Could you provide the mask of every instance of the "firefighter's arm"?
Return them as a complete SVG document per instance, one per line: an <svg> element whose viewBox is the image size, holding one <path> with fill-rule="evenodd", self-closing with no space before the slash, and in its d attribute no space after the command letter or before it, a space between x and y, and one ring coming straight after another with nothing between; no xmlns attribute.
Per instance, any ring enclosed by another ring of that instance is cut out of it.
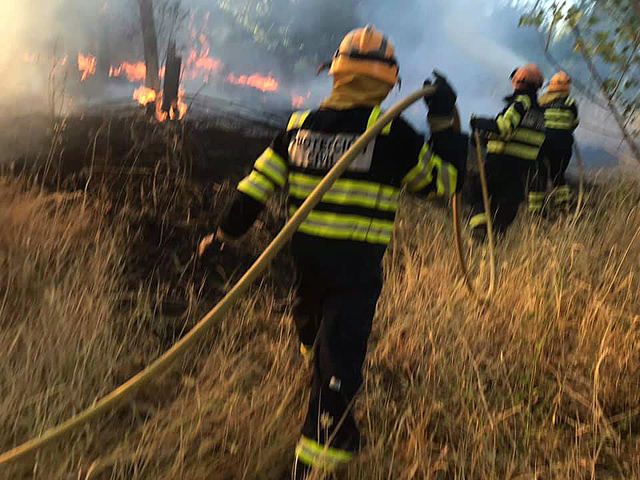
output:
<svg viewBox="0 0 640 480"><path fill-rule="evenodd" d="M523 95L518 97L502 112L494 119L473 116L471 119L471 128L482 132L495 134L503 138L507 138L511 136L520 124L526 113L531 106L531 101L528 96Z"/></svg>
<svg viewBox="0 0 640 480"><path fill-rule="evenodd" d="M282 131L256 161L250 173L239 182L233 198L219 226L217 236L229 240L238 238L247 232L264 208L267 202L277 190L284 188L288 177L287 133Z"/></svg>
<svg viewBox="0 0 640 480"><path fill-rule="evenodd" d="M456 192L461 190L466 174L466 162L468 146L468 136L461 133L454 127L449 128L433 134L429 142L424 142L416 133L416 139L413 143L413 158L417 160L403 178L402 183L409 192L426 197L451 197Z"/></svg>
<svg viewBox="0 0 640 480"><path fill-rule="evenodd" d="M579 119L579 115L577 103L572 98L570 107L575 119L574 124L574 128L578 127L580 123Z"/></svg>
<svg viewBox="0 0 640 480"><path fill-rule="evenodd" d="M426 101L429 112L427 118L432 134L430 141L425 143L417 149L417 162L404 177L402 182L410 192L426 196L449 197L461 189L466 171L466 162L468 143L468 137L460 132L460 123L458 111L455 107L457 95L444 76L434 71L435 80L434 84L437 88L436 94ZM420 144L415 140L406 142L405 145Z"/></svg>

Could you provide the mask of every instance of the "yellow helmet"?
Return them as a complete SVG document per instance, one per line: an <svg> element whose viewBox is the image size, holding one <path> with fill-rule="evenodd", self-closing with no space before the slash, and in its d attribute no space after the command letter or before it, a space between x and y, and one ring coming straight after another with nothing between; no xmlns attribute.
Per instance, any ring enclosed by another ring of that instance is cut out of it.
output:
<svg viewBox="0 0 640 480"><path fill-rule="evenodd" d="M377 79L394 86L398 82L399 74L399 67L395 55L395 49L386 36L371 26L367 26L352 31L346 35L335 54L329 71L329 75L352 74L357 74Z"/></svg>
<svg viewBox="0 0 640 480"><path fill-rule="evenodd" d="M569 93L571 86L571 78L565 71L560 71L553 76L550 81L547 91L550 93Z"/></svg>

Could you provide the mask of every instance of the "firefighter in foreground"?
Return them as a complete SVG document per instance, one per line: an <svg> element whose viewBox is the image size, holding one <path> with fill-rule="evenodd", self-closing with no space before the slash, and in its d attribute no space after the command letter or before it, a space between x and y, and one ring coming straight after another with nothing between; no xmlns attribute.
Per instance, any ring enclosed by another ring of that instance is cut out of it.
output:
<svg viewBox="0 0 640 480"><path fill-rule="evenodd" d="M330 471L349 461L360 448L360 434L352 413L354 399L362 384L362 369L377 302L382 288L382 258L392 237L395 216L402 187L418 195L448 197L460 188L466 167L467 136L460 133L454 118L456 94L444 78L435 74L436 94L427 100L432 136L428 143L400 117L388 125L351 165L302 224L291 243L297 278L297 298L293 313L303 353L313 357L313 382L307 414L295 452L294 476L302 479L312 469ZM219 239L237 238L248 230L271 196L278 190L285 189L288 195L289 213L295 212L322 178L363 132L381 116L380 104L398 82L399 69L392 45L384 35L370 26L350 32L344 39L334 57L329 72L333 77L333 91L318 110L294 113L287 126L257 160L251 173L239 183L236 196L217 233ZM204 251L214 239L212 234L201 242L200 251Z"/></svg>
<svg viewBox="0 0 640 480"><path fill-rule="evenodd" d="M565 173L571 160L574 141L573 133L579 124L578 109L575 100L570 96L571 78L565 72L561 71L553 76L545 93L540 99L540 104L544 111L546 130L546 138L542 150L545 163L543 172L546 174L542 180L546 185L548 176L551 181L553 189L551 197L551 203L554 207L562 209L567 207L571 199L571 191L565 179Z"/></svg>
<svg viewBox="0 0 640 480"><path fill-rule="evenodd" d="M542 86L544 80L539 68L534 63L514 70L511 76L513 94L505 99L507 106L496 118L471 117L471 128L480 132L487 141L486 174L495 231L499 234L504 234L516 217L519 206L525 198L525 191L529 189L529 210L535 213L543 208L545 192L539 173L541 148L545 139L544 126L544 116L537 99L537 92ZM471 201L472 205L472 216L470 220L470 226L475 238L484 239L486 235L487 218L484 210L480 185L474 185Z"/></svg>

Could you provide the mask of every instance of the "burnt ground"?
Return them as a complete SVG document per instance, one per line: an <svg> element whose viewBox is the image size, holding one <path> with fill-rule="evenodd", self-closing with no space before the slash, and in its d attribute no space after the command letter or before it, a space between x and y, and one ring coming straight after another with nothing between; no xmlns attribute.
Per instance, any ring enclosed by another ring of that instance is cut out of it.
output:
<svg viewBox="0 0 640 480"><path fill-rule="evenodd" d="M219 299L232 279L247 268L282 222L275 211L269 211L262 223L238 248L214 249L206 259L197 259L194 253L199 240L214 229L232 194L235 184L269 143L276 130L274 123L238 117L208 115L173 123L159 123L137 110L123 109L73 115L53 122L45 117L35 116L16 119L0 130L0 143L14 146L3 151L3 173L23 179L26 188L32 186L71 195L82 193L114 228L124 228L127 241L127 260L123 272L133 299L142 288L153 298L158 319L157 333L168 345L192 325L202 311ZM286 255L278 261L287 262Z"/></svg>
<svg viewBox="0 0 640 480"><path fill-rule="evenodd" d="M261 223L237 249L228 248L220 253L216 248L205 260L197 260L194 254L198 242L204 235L213 231L232 194L234 185L268 144L279 126L277 118L216 109L215 101L199 111L194 109L184 122L158 123L136 108L96 108L53 121L45 116L34 115L0 121L0 145L6 145L0 157L0 167L4 172L23 179L26 185L58 192L82 192L115 228L126 228L128 256L124 274L133 298L141 288L153 293L159 323L158 332L169 344L186 329L203 310L218 300L231 280L246 269L282 224L281 212L271 209ZM469 198L470 186L476 182L475 159L470 151L468 178L463 197ZM288 268L274 268L269 278L273 281L277 271L288 272ZM195 303L203 305L196 313L190 309ZM286 254L278 262L288 262Z"/></svg>

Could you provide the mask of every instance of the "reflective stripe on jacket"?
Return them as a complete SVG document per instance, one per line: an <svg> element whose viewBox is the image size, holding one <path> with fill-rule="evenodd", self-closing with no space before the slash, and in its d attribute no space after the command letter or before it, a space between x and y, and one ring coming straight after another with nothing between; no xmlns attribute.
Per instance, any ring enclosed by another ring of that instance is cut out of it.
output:
<svg viewBox="0 0 640 480"><path fill-rule="evenodd" d="M369 144L356 158L345 173L335 183L299 228L299 233L336 240L347 240L385 246L390 242L401 189L405 188L413 193L445 197L454 195L458 179L458 169L434 153L433 148L402 119L398 118L384 128L380 135ZM289 211L293 215L326 174L366 129L372 126L383 113L380 107L337 111L328 109L294 113L291 117L286 131L281 133L257 160L251 173L238 184L238 191L263 205L280 188L288 193Z"/></svg>
<svg viewBox="0 0 640 480"><path fill-rule="evenodd" d="M566 95L556 96L549 96L547 102L541 105L544 110L546 129L553 130L569 131L573 132L579 124L578 113L576 102L572 97Z"/></svg>
<svg viewBox="0 0 640 480"><path fill-rule="evenodd" d="M545 139L545 129L543 112L539 107L534 96L522 94L516 96L505 110L497 116L496 121L498 133L491 135L486 150L491 154L506 155L526 160L537 160L540 150Z"/></svg>

